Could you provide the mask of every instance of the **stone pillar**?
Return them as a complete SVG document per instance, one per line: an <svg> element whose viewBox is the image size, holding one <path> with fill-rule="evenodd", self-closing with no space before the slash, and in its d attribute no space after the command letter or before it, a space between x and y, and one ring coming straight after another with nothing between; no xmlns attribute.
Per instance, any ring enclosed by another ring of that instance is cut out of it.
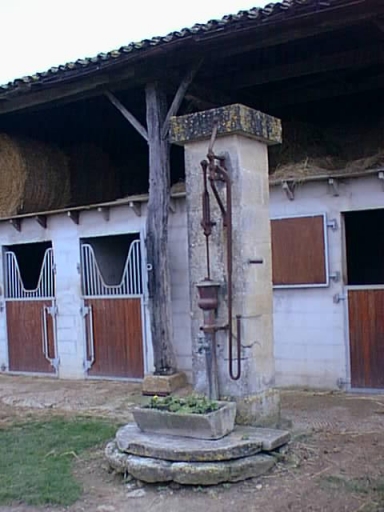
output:
<svg viewBox="0 0 384 512"><path fill-rule="evenodd" d="M228 332L220 329L216 334L216 346L220 397L237 400L238 408L237 423L256 425L271 425L277 423L279 415L279 394L274 388L273 310L268 169L268 158L267 145L281 143L281 124L279 120L239 104L173 118L171 125L171 138L173 143L183 145L185 149L186 183L189 239L189 260L194 384L197 391L206 393L207 385L205 358L198 350L203 315L197 304L198 298L196 285L207 276L205 238L201 227L202 211L203 174L200 164L207 156L209 142L215 121L218 121L218 135L214 147L215 154L226 156L226 165L232 181L233 269L233 316L241 315L242 341L241 361L243 373L238 381L230 380L228 368ZM212 219L215 223L210 240L211 266L211 279L220 283L217 325L223 325L228 321L227 312L226 232L220 210L210 190ZM257 259L263 259L263 264L250 263ZM224 199L223 186L218 184Z"/></svg>

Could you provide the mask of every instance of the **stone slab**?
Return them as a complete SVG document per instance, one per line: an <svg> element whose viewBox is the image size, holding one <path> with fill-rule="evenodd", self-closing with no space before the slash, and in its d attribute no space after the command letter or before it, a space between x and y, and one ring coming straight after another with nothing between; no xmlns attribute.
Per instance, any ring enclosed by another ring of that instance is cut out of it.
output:
<svg viewBox="0 0 384 512"><path fill-rule="evenodd" d="M286 444L290 441L291 437L290 432L285 430L266 428L248 427L244 426L242 427L238 427L238 430L241 431L243 438L247 438L247 436L255 442L259 441L261 445L261 450L267 452L272 451Z"/></svg>
<svg viewBox="0 0 384 512"><path fill-rule="evenodd" d="M187 380L186 376L183 372L179 372L168 376L156 375L145 375L142 386L142 393L145 395L152 396L156 395L161 396L166 396L183 387L187 386Z"/></svg>
<svg viewBox="0 0 384 512"><path fill-rule="evenodd" d="M206 414L181 414L164 411L156 409L140 407L134 408L132 412L135 422L142 431L160 434L194 438L201 439L218 439L223 437L232 431L234 427L236 412L236 403L232 402L218 402L220 405L219 409Z"/></svg>
<svg viewBox="0 0 384 512"><path fill-rule="evenodd" d="M218 121L218 136L234 134L239 134L259 140L267 144L277 144L282 142L282 133L281 120L253 109L241 104L233 104L231 105L171 118L171 125L170 129L171 141L176 144L184 144L188 142L200 140L209 140L211 136L215 121Z"/></svg>
<svg viewBox="0 0 384 512"><path fill-rule="evenodd" d="M266 454L259 454L230 461L218 462L173 462L125 454L120 451L114 441L106 446L105 454L110 466L120 473L127 473L135 478L149 483L173 481L185 485L215 485L224 482L236 482L250 478L254 478L266 473L272 468L276 461L274 457Z"/></svg>
<svg viewBox="0 0 384 512"><path fill-rule="evenodd" d="M181 462L196 462L219 461L230 460L252 455L261 451L262 442L258 436L255 440L252 436L247 436L243 439L242 429L238 429L234 432L218 440L200 440L189 438L175 436L159 435L155 435L143 432L133 423L126 425L118 430L116 437L116 442L119 449L123 452L134 455Z"/></svg>
<svg viewBox="0 0 384 512"><path fill-rule="evenodd" d="M261 451L271 451L289 442L290 438L290 432L282 430L237 426L234 431L228 435L218 440L200 440L175 436L153 434L142 432L135 424L131 423L119 429L116 435L117 448L122 452L139 456L181 462L200 462L223 461L252 456Z"/></svg>

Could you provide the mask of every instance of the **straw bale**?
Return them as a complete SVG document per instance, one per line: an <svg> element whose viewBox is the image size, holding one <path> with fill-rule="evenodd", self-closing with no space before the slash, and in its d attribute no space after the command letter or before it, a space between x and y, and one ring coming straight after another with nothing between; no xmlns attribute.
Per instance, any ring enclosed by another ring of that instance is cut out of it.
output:
<svg viewBox="0 0 384 512"><path fill-rule="evenodd" d="M331 157L327 157L319 159L314 159L308 158L300 162L283 165L277 168L269 178L273 180L292 180L297 182L304 181L310 177L319 176L344 176L346 177L364 173L364 171L369 171L380 168L384 165L384 151L378 151L377 153L368 157L348 161L344 161Z"/></svg>
<svg viewBox="0 0 384 512"><path fill-rule="evenodd" d="M349 142L350 134L345 132L342 140L336 141L330 136L328 131L317 126L306 123L294 122L285 122L283 126L283 144L279 147L273 147L270 151L270 180L275 181L283 180L302 181L318 176L325 176L340 175L345 176L363 173L381 167L384 163L384 151L366 144L359 147L362 158L356 159L356 153L352 159Z"/></svg>
<svg viewBox="0 0 384 512"><path fill-rule="evenodd" d="M0 216L4 217L24 213L49 210L64 207L69 203L69 172L67 159L63 152L54 146L42 142L29 139L17 138L1 132L0 137Z"/></svg>
<svg viewBox="0 0 384 512"><path fill-rule="evenodd" d="M90 143L81 143L70 147L67 151L69 161L71 192L71 205L80 205L96 203L113 200L119 197L120 193L120 187L117 170L108 155L99 147Z"/></svg>

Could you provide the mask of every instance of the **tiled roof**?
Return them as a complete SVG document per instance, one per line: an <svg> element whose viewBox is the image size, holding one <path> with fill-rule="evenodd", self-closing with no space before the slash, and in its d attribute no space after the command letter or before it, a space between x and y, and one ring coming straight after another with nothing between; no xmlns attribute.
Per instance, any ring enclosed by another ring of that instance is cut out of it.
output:
<svg viewBox="0 0 384 512"><path fill-rule="evenodd" d="M122 59L129 54L141 52L182 39L211 32L229 30L245 23L254 26L260 25L268 21L277 21L289 14L297 14L308 7L313 12L322 7L331 5L335 0L285 0L281 2L268 4L263 8L254 7L252 9L224 16L221 20L209 20L206 24L196 24L192 27L173 32L163 37L156 37L129 44L118 49L105 53L100 53L94 57L81 59L57 67L53 67L46 71L23 77L0 86L0 94L16 90L28 90L34 83L42 83L53 82L62 78L77 76L82 70L89 71L103 67L104 63L111 64Z"/></svg>

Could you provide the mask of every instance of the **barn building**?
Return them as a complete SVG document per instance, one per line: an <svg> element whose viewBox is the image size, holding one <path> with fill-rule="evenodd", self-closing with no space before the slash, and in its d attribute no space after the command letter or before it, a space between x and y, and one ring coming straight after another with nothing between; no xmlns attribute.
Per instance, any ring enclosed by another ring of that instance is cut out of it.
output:
<svg viewBox="0 0 384 512"><path fill-rule="evenodd" d="M185 114L239 102L282 119L283 145L270 148L270 211L272 235L276 385L342 389L384 389L384 268L382 263L384 218L384 139L383 84L384 4L379 0L286 0L148 40L23 78L0 87L0 179L3 185L0 194L0 242L3 256L0 267L0 371L72 378L140 379L153 371L154 357L148 302L152 299L148 279L153 270L146 254L149 167L145 125L145 88L148 83L158 83L169 105L185 76L190 77L178 113ZM201 356L191 332L188 261L188 227L185 194L183 149L172 145L170 160L171 195L168 224L168 253L170 270L173 343L177 366L192 382L194 362Z"/></svg>

